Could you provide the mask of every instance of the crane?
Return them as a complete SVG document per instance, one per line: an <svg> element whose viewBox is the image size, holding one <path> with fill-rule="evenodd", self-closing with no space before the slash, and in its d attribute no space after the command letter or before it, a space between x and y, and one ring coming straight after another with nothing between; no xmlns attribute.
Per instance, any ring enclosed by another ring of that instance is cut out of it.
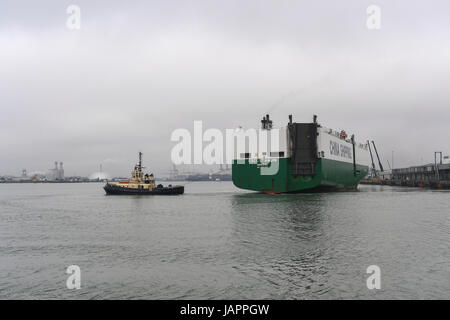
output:
<svg viewBox="0 0 450 320"><path fill-rule="evenodd" d="M381 173L382 172L384 171L382 164L380 160L380 158L378 154L377 149L373 140L372 139L372 143L377 157Z"/></svg>

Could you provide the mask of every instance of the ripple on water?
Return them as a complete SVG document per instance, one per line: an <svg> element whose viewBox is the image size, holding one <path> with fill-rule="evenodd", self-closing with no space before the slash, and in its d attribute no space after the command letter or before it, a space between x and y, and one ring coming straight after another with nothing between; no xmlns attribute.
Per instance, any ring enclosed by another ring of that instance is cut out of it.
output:
<svg viewBox="0 0 450 320"><path fill-rule="evenodd" d="M361 186L358 192L265 195L240 191L227 182L213 183L188 183L185 195L174 197L106 197L98 184L82 184L0 185L0 289L0 298L97 299L218 299L222 298L249 299L274 298L278 299L381 298L449 298L450 256L448 245L450 238L449 192L435 192L421 189L372 186ZM383 278L383 290L375 293L365 288L366 268L372 264L380 265ZM72 264L80 265L82 272L82 289L75 292L65 289L66 267Z"/></svg>

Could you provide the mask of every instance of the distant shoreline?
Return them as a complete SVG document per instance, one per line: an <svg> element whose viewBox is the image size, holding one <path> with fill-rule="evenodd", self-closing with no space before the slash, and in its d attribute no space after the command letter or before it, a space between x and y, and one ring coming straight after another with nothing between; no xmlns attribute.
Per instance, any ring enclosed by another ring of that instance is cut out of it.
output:
<svg viewBox="0 0 450 320"><path fill-rule="evenodd" d="M34 181L28 180L26 181L0 181L0 184L8 184L27 183L33 184L52 183L52 184L59 183L95 183L106 182L104 181Z"/></svg>
<svg viewBox="0 0 450 320"><path fill-rule="evenodd" d="M107 180L91 181L37 181L25 180L23 181L0 181L0 184L22 184L26 183L31 184L56 184L65 183L63 184L70 183L97 183L116 182L120 180L111 180L105 181ZM156 181L161 182L183 182L187 183L198 182L231 182L231 180L201 180L197 181L179 180L172 180L156 179Z"/></svg>

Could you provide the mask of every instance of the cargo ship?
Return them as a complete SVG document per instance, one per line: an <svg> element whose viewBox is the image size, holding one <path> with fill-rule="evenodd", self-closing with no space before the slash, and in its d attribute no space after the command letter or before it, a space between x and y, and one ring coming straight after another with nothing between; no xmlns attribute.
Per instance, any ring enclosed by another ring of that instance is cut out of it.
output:
<svg viewBox="0 0 450 320"><path fill-rule="evenodd" d="M317 190L335 190L356 189L358 184L369 172L370 156L368 143L356 143L354 135L348 137L345 131L337 131L324 127L317 122L317 116L313 116L313 121L309 123L294 123L290 114L288 124L284 127L278 128L279 143L274 147L269 143L258 143L258 147L250 148L233 159L232 166L232 181L236 187L244 189L267 193L293 193ZM261 121L262 125L258 136L270 136L273 124L271 120L267 114Z"/></svg>
<svg viewBox="0 0 450 320"><path fill-rule="evenodd" d="M156 185L153 174L143 174L142 159L142 152L139 152L139 162L135 166L132 172L131 180L125 180L114 183L107 182L104 188L106 194L111 195L178 195L184 193L184 186L179 185L175 186L169 185L166 187L160 184Z"/></svg>

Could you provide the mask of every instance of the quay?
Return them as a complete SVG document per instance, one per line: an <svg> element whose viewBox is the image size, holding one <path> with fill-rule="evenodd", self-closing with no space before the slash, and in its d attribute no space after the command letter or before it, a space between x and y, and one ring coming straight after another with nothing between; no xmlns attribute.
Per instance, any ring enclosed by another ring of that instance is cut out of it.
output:
<svg viewBox="0 0 450 320"><path fill-rule="evenodd" d="M430 164L405 168L394 169L388 174L382 174L376 177L363 179L360 183L362 184L377 185L403 186L408 187L416 187L438 189L450 189L450 163L442 163L438 164Z"/></svg>

